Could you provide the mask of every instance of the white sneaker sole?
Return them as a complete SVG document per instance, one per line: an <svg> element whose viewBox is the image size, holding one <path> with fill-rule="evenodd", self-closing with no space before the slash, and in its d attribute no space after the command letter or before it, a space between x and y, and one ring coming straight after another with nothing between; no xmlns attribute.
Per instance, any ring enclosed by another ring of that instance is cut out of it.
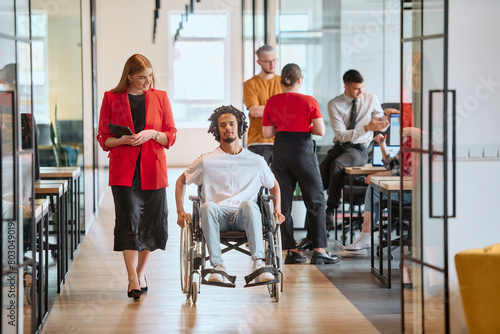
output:
<svg viewBox="0 0 500 334"><path fill-rule="evenodd" d="M371 247L371 245L369 244L358 244L354 245L349 245L344 247L344 250L349 251L356 251L370 249Z"/></svg>
<svg viewBox="0 0 500 334"><path fill-rule="evenodd" d="M357 250L351 251L346 250L342 251L339 251L337 254L342 257L347 258L362 257L366 257L368 254L365 248L361 250Z"/></svg>

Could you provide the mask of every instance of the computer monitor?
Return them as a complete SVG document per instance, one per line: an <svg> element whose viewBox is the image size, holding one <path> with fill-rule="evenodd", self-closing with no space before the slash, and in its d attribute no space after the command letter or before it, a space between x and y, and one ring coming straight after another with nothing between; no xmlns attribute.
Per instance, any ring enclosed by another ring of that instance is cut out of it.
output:
<svg viewBox="0 0 500 334"><path fill-rule="evenodd" d="M390 125L389 132L390 130L389 141L389 145L395 146L399 146L400 144L400 115L398 114L391 114L390 121Z"/></svg>
<svg viewBox="0 0 500 334"><path fill-rule="evenodd" d="M375 166L384 166L383 161L382 152L380 146L376 145L374 145L372 151L372 165ZM397 155L395 154L399 153L400 147L397 145L389 145L387 147L389 151L389 155L392 156Z"/></svg>

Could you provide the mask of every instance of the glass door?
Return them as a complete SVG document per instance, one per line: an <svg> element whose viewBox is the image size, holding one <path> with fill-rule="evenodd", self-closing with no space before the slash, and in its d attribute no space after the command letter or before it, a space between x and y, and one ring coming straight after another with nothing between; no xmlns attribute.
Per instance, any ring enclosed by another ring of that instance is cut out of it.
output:
<svg viewBox="0 0 500 334"><path fill-rule="evenodd" d="M35 241L37 232L35 222L36 217L33 192L36 167L35 130L33 115L33 70L30 5L29 0L19 0L15 1L3 1L0 7L0 87L0 123L1 127L0 146L1 167L0 172L0 189L2 200L1 205L2 217L0 234L1 284L0 303L0 333L12 333L35 332L43 321L40 310L42 295L41 285L38 284L41 274L39 253Z"/></svg>
<svg viewBox="0 0 500 334"><path fill-rule="evenodd" d="M402 289L401 303L402 309L402 331L419 333L432 332L449 332L448 257L448 243L447 236L448 218L454 216L455 157L454 150L454 92L449 89L447 80L448 38L448 0L426 0L414 1L402 0L401 5L401 76L402 126L401 143L406 142L402 147L402 167L411 168L412 194L410 235L412 245L403 249L403 276L410 278L414 289Z"/></svg>

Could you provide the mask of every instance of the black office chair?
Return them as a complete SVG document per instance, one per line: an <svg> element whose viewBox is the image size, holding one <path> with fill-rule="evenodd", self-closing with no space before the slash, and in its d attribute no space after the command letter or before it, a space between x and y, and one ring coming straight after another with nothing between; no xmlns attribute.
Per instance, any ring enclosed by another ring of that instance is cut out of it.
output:
<svg viewBox="0 0 500 334"><path fill-rule="evenodd" d="M364 182L366 176L359 176L352 179L353 185L349 187L349 179L345 178L342 196L342 201L341 205L343 206L342 215L342 241L344 246L347 238L347 233L349 232L351 236L351 243L353 240L353 235L355 230L361 230L363 221L364 202L367 186ZM334 228L335 232L335 239L337 239L337 230L339 225L336 219ZM349 205L349 209L347 209L346 205ZM337 217L337 213L335 213L335 217ZM353 213L351 217L349 213ZM352 193L352 201L351 198L351 191ZM352 226L349 224L352 223Z"/></svg>

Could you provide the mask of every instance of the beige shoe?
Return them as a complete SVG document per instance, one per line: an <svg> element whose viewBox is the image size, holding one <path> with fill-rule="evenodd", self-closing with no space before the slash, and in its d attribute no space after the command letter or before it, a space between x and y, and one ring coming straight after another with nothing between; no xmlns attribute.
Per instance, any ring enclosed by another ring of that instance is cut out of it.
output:
<svg viewBox="0 0 500 334"><path fill-rule="evenodd" d="M211 273L208 279L209 282L224 283L224 276L218 273ZM217 265L212 269L216 270L226 272L226 268L223 263L218 265Z"/></svg>
<svg viewBox="0 0 500 334"><path fill-rule="evenodd" d="M262 283L270 281L275 279L273 278L275 278L273 274L269 272L264 272L255 278L255 283ZM265 263L261 263L252 267L252 272L253 272L261 268L265 267Z"/></svg>

